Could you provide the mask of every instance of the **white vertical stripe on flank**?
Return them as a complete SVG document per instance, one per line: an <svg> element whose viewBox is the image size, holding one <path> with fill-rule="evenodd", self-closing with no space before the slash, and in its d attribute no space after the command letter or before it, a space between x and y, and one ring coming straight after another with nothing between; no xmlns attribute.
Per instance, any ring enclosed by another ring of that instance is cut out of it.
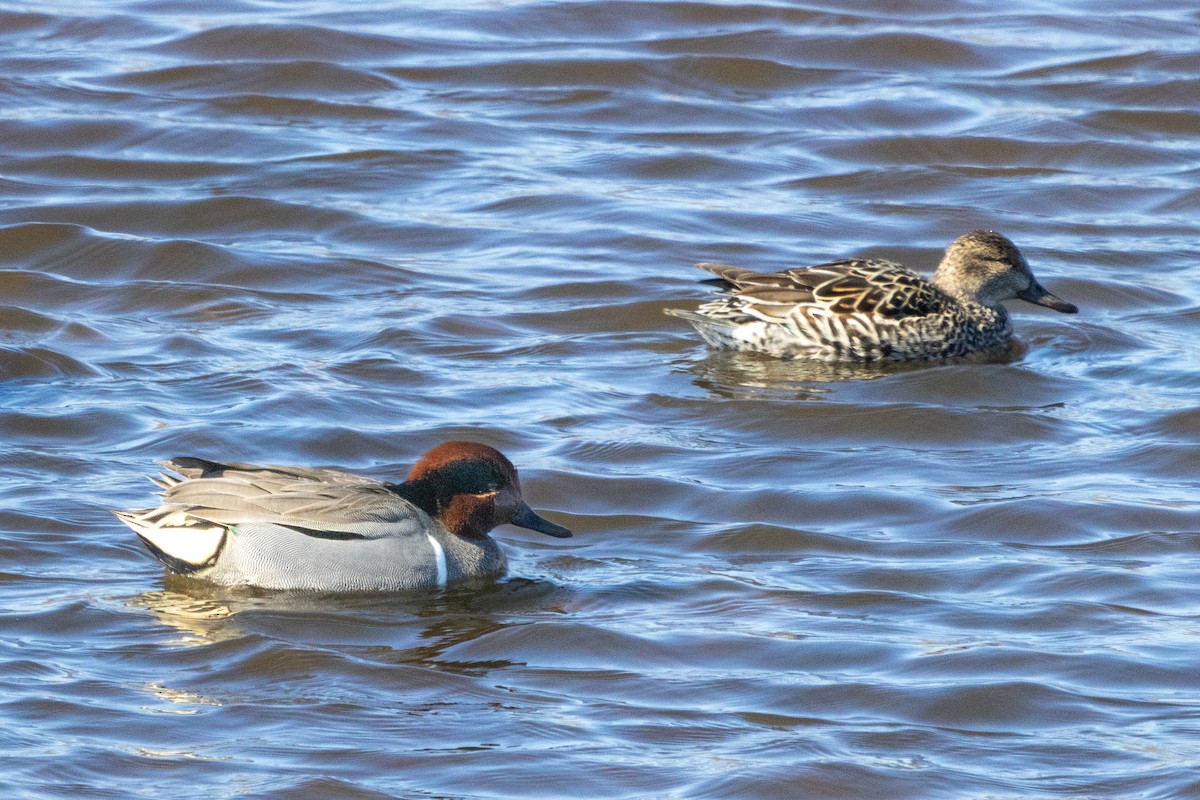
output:
<svg viewBox="0 0 1200 800"><path fill-rule="evenodd" d="M447 563L444 550L441 545L431 534L427 533L427 538L433 549L437 568L437 584L439 588L446 588L448 579Z"/></svg>

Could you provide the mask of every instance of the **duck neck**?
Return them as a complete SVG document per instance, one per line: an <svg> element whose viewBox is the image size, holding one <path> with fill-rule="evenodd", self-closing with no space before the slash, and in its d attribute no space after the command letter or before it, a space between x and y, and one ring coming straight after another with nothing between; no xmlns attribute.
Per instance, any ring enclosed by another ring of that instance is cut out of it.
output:
<svg viewBox="0 0 1200 800"><path fill-rule="evenodd" d="M973 300L959 301L967 314L967 318L983 335L1000 338L1004 338L1011 334L1011 321L1007 310L1003 305L987 306Z"/></svg>
<svg viewBox="0 0 1200 800"><path fill-rule="evenodd" d="M396 484L387 484L388 489L432 517L437 518L439 511L439 503L435 487L430 481L422 479Z"/></svg>
<svg viewBox="0 0 1200 800"><path fill-rule="evenodd" d="M968 289L954 270L947 268L943 261L931 278L931 283L944 292L960 304L980 306L977 297L977 293Z"/></svg>

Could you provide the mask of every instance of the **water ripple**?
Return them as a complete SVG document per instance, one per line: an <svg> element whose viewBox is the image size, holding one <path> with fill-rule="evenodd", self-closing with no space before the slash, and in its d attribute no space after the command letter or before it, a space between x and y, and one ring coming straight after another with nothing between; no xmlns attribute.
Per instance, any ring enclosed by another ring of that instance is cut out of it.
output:
<svg viewBox="0 0 1200 800"><path fill-rule="evenodd" d="M424 797L773 798L903 798L1182 797L1197 794L1194 565L1197 548L1195 358L1200 291L1195 275L1197 50L1194 11L1160 3L1136 8L1089 0L1058 8L1021 2L1001 10L946 0L918 8L662 2L329 5L144 1L0 13L0 199L0 497L0 674L4 796ZM453 437L489 441L513 457L529 501L576 531L566 542L500 528L510 576L425 597L304 595L216 587L164 573L107 511L150 503L155 461L182 453L260 462L338 465L397 481L428 446ZM876 367L816 365L711 351L663 311L712 296L691 264L711 259L771 270L851 255L893 258L929 274L953 237L977 227L1009 233L1049 288L1082 308L1070 319L1014 302L1015 346L969 363Z"/></svg>

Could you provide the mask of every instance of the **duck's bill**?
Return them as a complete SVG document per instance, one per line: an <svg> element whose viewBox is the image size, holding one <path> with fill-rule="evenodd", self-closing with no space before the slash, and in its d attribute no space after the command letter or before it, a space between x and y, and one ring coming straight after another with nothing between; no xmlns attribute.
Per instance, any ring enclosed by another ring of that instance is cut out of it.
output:
<svg viewBox="0 0 1200 800"><path fill-rule="evenodd" d="M569 538L573 535L569 529L551 522L539 516L526 504L522 504L516 515L510 520L510 524L558 538Z"/></svg>
<svg viewBox="0 0 1200 800"><path fill-rule="evenodd" d="M1063 300L1047 291L1039 284L1035 282L1026 290L1017 294L1018 298L1030 303L1052 309L1059 312L1073 314L1078 312L1078 308L1073 304Z"/></svg>

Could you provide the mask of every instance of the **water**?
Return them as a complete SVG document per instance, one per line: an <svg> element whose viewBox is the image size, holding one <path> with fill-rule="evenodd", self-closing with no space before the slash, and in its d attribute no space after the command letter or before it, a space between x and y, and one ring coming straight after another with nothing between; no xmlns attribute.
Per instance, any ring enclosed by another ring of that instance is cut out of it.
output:
<svg viewBox="0 0 1200 800"><path fill-rule="evenodd" d="M1197 395L1200 15L1184 3L1148 2L741 4L709 2L433 3L10 3L0 14L0 769L4 797L502 798L1175 798L1200 796ZM304 597L223 590L167 576L107 509L146 506L155 460L179 454L345 468L395 478L433 443L466 436L498 446L519 466L530 504L577 533L566 542L501 528L511 567L506 580L429 597ZM708 351L686 324L661 314L709 296L692 262L714 259L769 270L853 254L896 258L928 273L953 237L980 226L1009 234L1048 289L1082 308L1075 318L1012 303L1021 351L1003 362L842 371Z"/></svg>

